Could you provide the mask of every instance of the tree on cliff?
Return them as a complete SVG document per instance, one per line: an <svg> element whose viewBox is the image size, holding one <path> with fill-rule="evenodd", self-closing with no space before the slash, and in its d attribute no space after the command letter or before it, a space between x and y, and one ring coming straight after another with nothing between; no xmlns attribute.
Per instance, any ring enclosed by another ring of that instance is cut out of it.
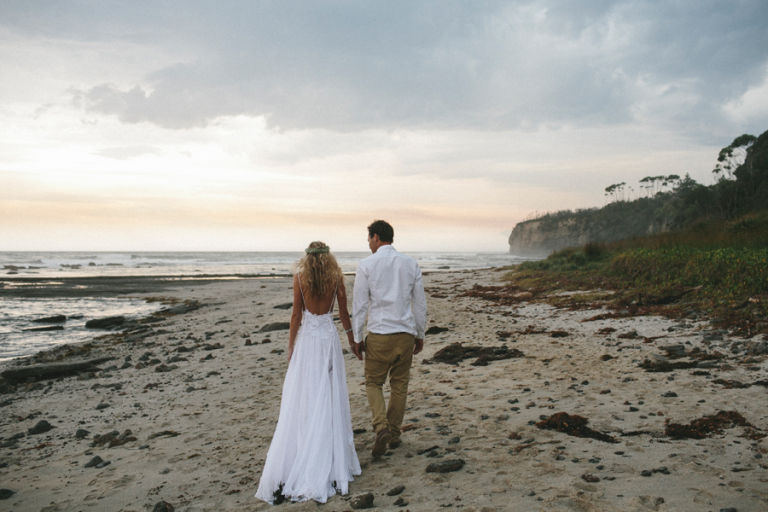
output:
<svg viewBox="0 0 768 512"><path fill-rule="evenodd" d="M749 149L758 140L755 136L748 134L743 134L734 139L732 143L721 149L718 155L717 162L718 162L712 172L720 179L732 179L734 176L734 171L744 163Z"/></svg>
<svg viewBox="0 0 768 512"><path fill-rule="evenodd" d="M706 186L698 183L687 174L682 179L676 174L649 176L640 180L640 184L648 190L648 196L626 201L627 186L625 182L613 184L605 188L605 195L613 201L599 209L554 212L519 224L536 222L539 231L551 234L543 247L550 252L574 241L609 241L663 231L682 229L701 221L712 219L726 220L768 208L768 130L757 137L744 133L719 152L715 172L719 179L714 185ZM516 234L514 229L509 241L511 248Z"/></svg>

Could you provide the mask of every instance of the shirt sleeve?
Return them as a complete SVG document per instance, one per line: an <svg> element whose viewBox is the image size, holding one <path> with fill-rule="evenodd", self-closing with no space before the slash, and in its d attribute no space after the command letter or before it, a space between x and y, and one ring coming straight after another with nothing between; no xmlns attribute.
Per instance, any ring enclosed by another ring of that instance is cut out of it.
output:
<svg viewBox="0 0 768 512"><path fill-rule="evenodd" d="M370 293L368 279L365 271L361 265L358 265L353 287L353 295L352 322L354 339L357 344L363 341L364 328L369 306L369 299Z"/></svg>
<svg viewBox="0 0 768 512"><path fill-rule="evenodd" d="M425 335L427 306L421 271L417 264L416 271L416 275L412 295L413 312L416 324L416 329L417 333L416 338L423 339Z"/></svg>

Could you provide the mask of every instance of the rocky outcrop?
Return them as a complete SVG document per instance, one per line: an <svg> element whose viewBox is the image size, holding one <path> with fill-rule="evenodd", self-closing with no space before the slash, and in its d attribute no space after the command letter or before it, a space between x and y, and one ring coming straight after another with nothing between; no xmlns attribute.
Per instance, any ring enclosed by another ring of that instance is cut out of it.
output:
<svg viewBox="0 0 768 512"><path fill-rule="evenodd" d="M543 258L554 252L567 248L583 246L589 242L597 243L614 241L668 231L671 227L662 210L664 203L660 200L638 200L630 203L624 202L610 204L600 209L559 212L519 223L515 227L509 237L509 252L520 257L533 258Z"/></svg>
<svg viewBox="0 0 768 512"><path fill-rule="evenodd" d="M509 252L519 257L532 258L543 258L556 251L569 247L584 245L590 241L590 234L576 226L575 219L565 219L554 226L548 225L552 223L539 219L534 219L516 225L509 237Z"/></svg>

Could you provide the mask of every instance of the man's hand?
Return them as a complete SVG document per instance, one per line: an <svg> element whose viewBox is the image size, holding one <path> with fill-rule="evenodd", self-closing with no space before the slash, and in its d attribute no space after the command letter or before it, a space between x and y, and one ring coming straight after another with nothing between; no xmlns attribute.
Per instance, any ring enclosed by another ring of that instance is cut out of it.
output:
<svg viewBox="0 0 768 512"><path fill-rule="evenodd" d="M349 344L351 349L354 354L359 360L363 360L363 358L362 354L363 350L362 343L359 344L354 342L355 341L350 341Z"/></svg>
<svg viewBox="0 0 768 512"><path fill-rule="evenodd" d="M423 350L424 341L423 338L416 338L415 341L414 351L413 354L415 355L419 353Z"/></svg>

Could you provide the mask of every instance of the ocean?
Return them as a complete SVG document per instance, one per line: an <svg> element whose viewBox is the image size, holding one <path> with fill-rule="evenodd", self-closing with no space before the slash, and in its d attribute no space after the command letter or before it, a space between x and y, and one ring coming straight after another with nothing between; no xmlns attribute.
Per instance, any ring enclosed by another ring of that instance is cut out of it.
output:
<svg viewBox="0 0 768 512"><path fill-rule="evenodd" d="M27 356L57 345L86 341L104 332L84 328L88 319L120 315L134 318L148 315L164 306L135 298L106 297L101 294L77 296L60 296L55 293L44 293L48 289L52 290L66 278L148 277L173 280L196 279L249 279L290 275L297 260L303 255L299 252L0 252L0 361ZM516 264L526 260L507 253L465 253L409 252L419 263L424 272L452 271L496 267ZM365 252L334 252L344 273L353 273L359 261L371 253ZM61 329L47 331L29 330L54 325L34 322L40 318L63 314L67 318ZM20 292L31 287L43 292L32 296Z"/></svg>

